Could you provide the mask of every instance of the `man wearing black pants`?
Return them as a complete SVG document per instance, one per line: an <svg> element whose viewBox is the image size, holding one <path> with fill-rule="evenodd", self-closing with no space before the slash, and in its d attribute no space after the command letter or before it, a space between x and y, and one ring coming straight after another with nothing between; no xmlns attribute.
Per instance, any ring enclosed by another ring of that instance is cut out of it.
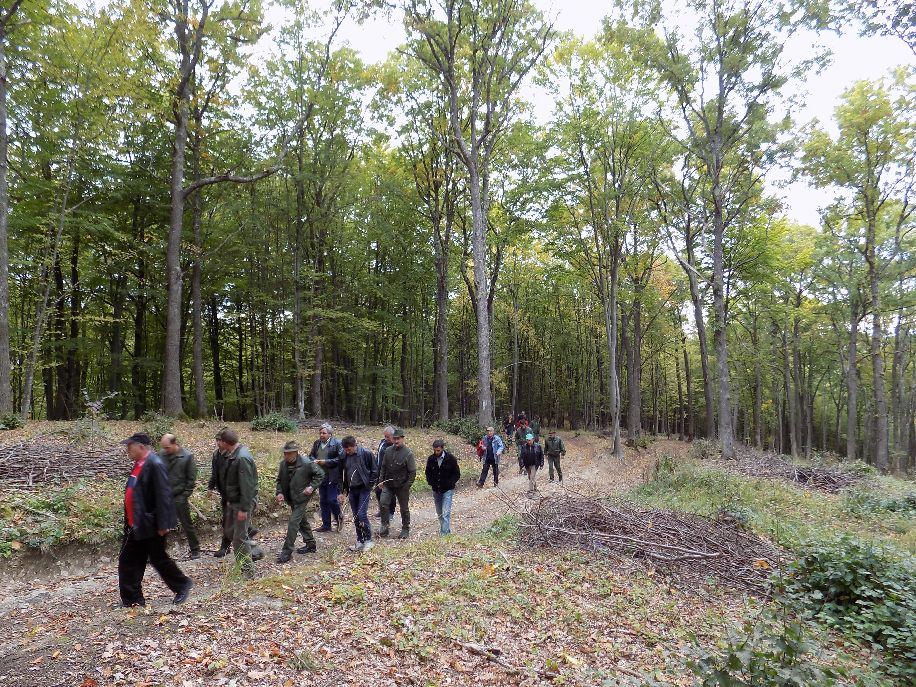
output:
<svg viewBox="0 0 916 687"><path fill-rule="evenodd" d="M357 542L348 549L354 552L365 552L373 549L372 530L368 515L368 507L373 489L378 477L378 469L376 460L371 451L357 446L356 438L351 435L344 437L342 443L345 456L343 468L343 493L338 497L341 502L348 498L353 516Z"/></svg>
<svg viewBox="0 0 916 687"><path fill-rule="evenodd" d="M165 465L153 451L150 437L143 433L136 433L123 442L134 464L126 485L124 501L124 534L118 565L120 595L123 607L146 606L141 584L147 564L151 564L166 584L175 593L174 604L181 604L187 599L194 582L183 573L169 556L166 549L166 533L177 526L177 519Z"/></svg>

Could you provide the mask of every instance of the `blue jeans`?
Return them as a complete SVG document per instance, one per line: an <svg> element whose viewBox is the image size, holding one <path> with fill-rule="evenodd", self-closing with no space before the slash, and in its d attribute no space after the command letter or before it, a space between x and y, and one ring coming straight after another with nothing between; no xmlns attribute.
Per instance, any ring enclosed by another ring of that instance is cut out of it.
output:
<svg viewBox="0 0 916 687"><path fill-rule="evenodd" d="M440 534L443 535L451 534L450 525L450 519L454 490L450 490L445 492L433 492L434 501L437 515L440 523Z"/></svg>
<svg viewBox="0 0 916 687"><path fill-rule="evenodd" d="M339 493L339 483L329 483L328 485L319 485L320 508L323 527L330 527L332 513L337 521L341 516L341 510L340 505L337 500Z"/></svg>
<svg viewBox="0 0 916 687"><path fill-rule="evenodd" d="M371 525L368 516L368 508L373 489L366 487L351 487L348 494L349 502L353 516L357 539L358 542L371 541L372 537Z"/></svg>

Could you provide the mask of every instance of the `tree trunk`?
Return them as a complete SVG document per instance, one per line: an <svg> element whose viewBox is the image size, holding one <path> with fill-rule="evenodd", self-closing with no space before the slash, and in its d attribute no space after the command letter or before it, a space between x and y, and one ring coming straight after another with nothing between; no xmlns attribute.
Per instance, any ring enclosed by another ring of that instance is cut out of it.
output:
<svg viewBox="0 0 916 687"><path fill-rule="evenodd" d="M798 447L798 432L797 419L796 396L792 383L789 346L787 338L788 324L787 320L782 333L783 355L783 372L788 421L788 432L790 441L791 455L796 458L799 454Z"/></svg>
<svg viewBox="0 0 916 687"><path fill-rule="evenodd" d="M849 334L846 377L847 387L847 429L846 456L848 460L855 460L857 456L858 401L858 379L857 356L858 330L859 316L857 298L851 294L850 299L850 307Z"/></svg>
<svg viewBox="0 0 916 687"><path fill-rule="evenodd" d="M510 290L512 301L512 329L511 333L512 341L512 382L511 413L514 418L518 411L519 364L519 313L518 294L517 289L513 287Z"/></svg>
<svg viewBox="0 0 916 687"><path fill-rule="evenodd" d="M206 417L208 413L203 366L203 335L202 271L203 249L201 221L202 223L202 207L201 190L194 191L192 210L192 220L194 251L194 258L192 268L191 296L192 302L192 373L195 397L195 415L200 418ZM196 121L193 145L193 175L195 182L201 178L200 156L201 152L201 121Z"/></svg>
<svg viewBox="0 0 916 687"><path fill-rule="evenodd" d="M12 412L13 402L11 384L11 365L9 315L9 258L8 235L9 203L8 174L8 147L9 143L8 130L7 98L8 86L7 77L8 73L6 51L7 27L3 26L0 32L0 413Z"/></svg>
<svg viewBox="0 0 916 687"><path fill-rule="evenodd" d="M712 440L716 438L715 419L715 410L713 397L712 382L710 377L709 364L708 343L704 320L703 305L699 289L698 279L695 271L696 267L696 259L694 253L693 238L691 235L686 242L687 260L688 266L693 269L686 270L689 284L700 353L705 406L706 432L706 438Z"/></svg>
<svg viewBox="0 0 916 687"><path fill-rule="evenodd" d="M871 352L873 371L874 409L875 414L874 463L881 472L887 472L889 464L888 427L888 412L885 385L885 370L882 346L883 332L880 309L879 278L876 266L875 229L872 225L868 230L870 235L869 250L869 282L872 317Z"/></svg>
<svg viewBox="0 0 916 687"><path fill-rule="evenodd" d="M735 456L735 450L731 411L727 342L727 317L725 301L724 262L724 238L725 230L722 203L723 192L719 185L719 179L714 174L712 192L714 200L713 207L714 244L713 251L713 294L715 321L714 326L714 343L716 356L719 398L718 408L719 412L718 437L721 444L723 458L732 460Z"/></svg>
<svg viewBox="0 0 916 687"><path fill-rule="evenodd" d="M472 246L474 278L476 295L477 338L478 356L478 422L483 426L493 425L495 421L491 385L490 319L489 314L489 281L487 277L487 226L485 214L486 199L482 196L480 170L473 164L468 168L469 176L468 181L470 193L473 227Z"/></svg>
<svg viewBox="0 0 916 687"><path fill-rule="evenodd" d="M436 388L437 398L436 403L440 420L447 421L449 417L448 374L448 334L447 327L448 305L448 258L447 243L444 247L441 241L437 241L436 264L437 279L436 296L435 349L436 356L435 363Z"/></svg>
<svg viewBox="0 0 916 687"><path fill-rule="evenodd" d="M762 406L763 402L763 387L762 366L760 356L758 323L759 315L755 313L753 318L752 339L752 346L754 353L754 393L753 408L754 442L755 447L759 450L763 450Z"/></svg>
<svg viewBox="0 0 916 687"><path fill-rule="evenodd" d="M618 300L619 258L616 249L611 261L609 280L609 294L604 303L605 331L607 341L608 363L608 396L611 415L612 431L612 456L618 460L623 458L623 448L621 442L621 434L620 391L617 356L618 320Z"/></svg>
<svg viewBox="0 0 916 687"><path fill-rule="evenodd" d="M215 405L216 416L222 419L224 414L224 393L220 359L220 333L217 296L213 293L209 300L209 315L208 330L213 370Z"/></svg>

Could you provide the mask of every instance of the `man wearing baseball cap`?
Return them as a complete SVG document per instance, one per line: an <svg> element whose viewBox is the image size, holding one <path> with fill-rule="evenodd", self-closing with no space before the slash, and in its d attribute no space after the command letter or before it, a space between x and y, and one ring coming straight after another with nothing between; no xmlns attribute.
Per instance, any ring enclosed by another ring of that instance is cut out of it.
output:
<svg viewBox="0 0 916 687"><path fill-rule="evenodd" d="M148 563L152 566L175 595L174 604L185 602L194 583L183 573L166 552L166 533L177 527L177 518L165 465L152 448L152 441L146 433L136 433L120 443L126 446L126 451L134 463L127 482L124 498L124 532L118 561L119 591L123 607L146 606L141 584Z"/></svg>

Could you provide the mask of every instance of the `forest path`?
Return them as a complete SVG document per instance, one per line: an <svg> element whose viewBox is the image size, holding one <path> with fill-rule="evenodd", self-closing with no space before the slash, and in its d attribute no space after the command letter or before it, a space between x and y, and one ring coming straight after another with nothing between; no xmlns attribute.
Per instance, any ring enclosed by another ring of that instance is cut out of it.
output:
<svg viewBox="0 0 916 687"><path fill-rule="evenodd" d="M81 683L76 679L88 666L84 663L112 651L104 640L107 632L123 622L126 613L128 626L134 616L118 606L116 557L109 556L94 567L73 575L48 578L38 574L32 583L5 584L0 602L0 685L66 684L72 687ZM567 456L563 459L564 485L548 482L546 465L538 474L539 498L565 489L592 493L619 494L638 484L645 470L653 464L656 455L687 450L682 442L659 440L647 452L628 451L622 462L607 457L607 440L593 434L566 438ZM478 490L479 464L469 467L467 460L453 501L452 530L458 535L484 531L499 516L522 512L529 498L527 477L519 474L514 448L503 461L499 488L493 487L491 474L486 487ZM282 516L255 521L261 529L258 538L266 557L256 564L258 579L299 570L344 564L355 556L345 550L354 538L352 519L346 507L342 532L317 533L319 552L305 556L294 554L292 562L282 565L275 563L286 530ZM233 558L215 559L207 548L218 535L203 533L204 555L196 561L183 560L187 545L181 536L172 536L171 552L182 569L196 582L188 607L194 607L196 613L204 612L212 597L219 597L226 589L227 572ZM397 547L438 536L438 523L431 494L426 492L411 498L412 527L410 541L375 539L379 547ZM150 567L144 582L149 614L184 612L171 606L172 594ZM397 512L392 520L392 537L399 531L400 517ZM422 471L426 458L418 455L418 471ZM50 674L59 675L60 683L49 679ZM380 520L372 517L374 532ZM369 513L375 510L374 498Z"/></svg>

